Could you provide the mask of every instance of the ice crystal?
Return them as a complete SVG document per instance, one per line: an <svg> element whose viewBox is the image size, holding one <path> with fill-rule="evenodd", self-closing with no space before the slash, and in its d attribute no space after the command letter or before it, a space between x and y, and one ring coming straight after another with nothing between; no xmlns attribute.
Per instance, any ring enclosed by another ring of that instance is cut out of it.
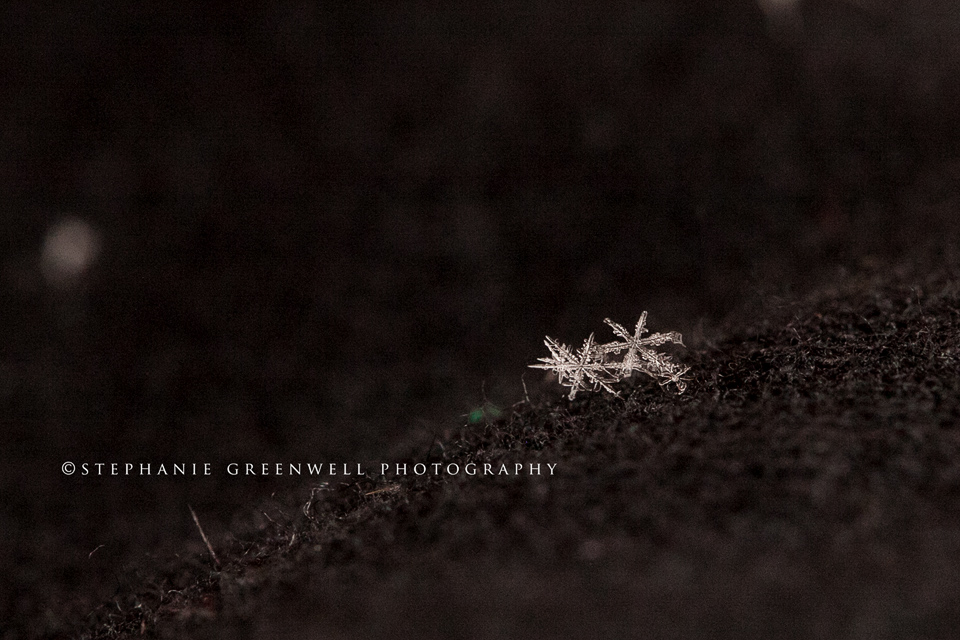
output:
<svg viewBox="0 0 960 640"><path fill-rule="evenodd" d="M602 388L611 393L617 394L608 384L621 379L606 364L603 357L598 358L598 347L594 342L594 334L590 334L579 351L572 353L566 345L559 344L547 335L545 343L551 352L551 358L538 358L542 364L529 365L530 367L553 370L556 374L560 384L571 388L569 399L574 399L578 390L589 387L590 391Z"/></svg>
<svg viewBox="0 0 960 640"><path fill-rule="evenodd" d="M605 322L622 341L603 344L596 344L592 333L578 352L573 352L566 346L547 336L544 342L551 353L551 357L538 359L541 363L529 366L554 371L561 385L570 387L569 399L574 399L580 388L594 391L602 389L616 395L617 393L610 385L631 376L637 370L658 380L661 385L675 384L678 392L683 393L686 388L685 374L689 371L688 367L674 361L669 354L658 352L655 348L668 342L683 345L681 334L677 332L655 333L645 337L647 312L644 310L632 334L621 325L607 318ZM620 360L610 360L610 354L618 355L625 352Z"/></svg>

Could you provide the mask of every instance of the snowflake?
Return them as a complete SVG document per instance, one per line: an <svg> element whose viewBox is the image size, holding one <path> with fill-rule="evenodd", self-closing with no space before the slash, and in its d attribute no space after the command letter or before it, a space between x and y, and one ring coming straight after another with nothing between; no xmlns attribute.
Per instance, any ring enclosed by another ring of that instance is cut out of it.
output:
<svg viewBox="0 0 960 640"><path fill-rule="evenodd" d="M578 352L572 353L568 347L558 343L547 335L545 343L553 355L549 358L539 358L542 364L529 365L530 367L553 370L557 375L559 384L571 387L569 398L574 399L578 390L589 387L591 391L601 388L611 393L617 394L608 384L620 379L608 367L598 348L594 343L594 334L591 334Z"/></svg>
<svg viewBox="0 0 960 640"><path fill-rule="evenodd" d="M647 314L644 310L632 335L621 325L607 318L605 322L622 341L598 345L594 343L594 334L590 336L578 352L572 353L566 345L561 345L548 336L545 341L553 357L539 359L542 364L529 365L534 368L550 369L556 373L560 384L571 388L570 399L574 399L578 390L582 388L595 391L601 388L616 395L610 384L629 377L637 370L658 380L661 385L675 384L679 394L686 390L686 374L690 368L673 361L669 354L657 352L654 348L669 342L682 345L682 336L679 332L657 333L642 337L648 331L645 326ZM610 354L619 355L622 351L627 351L620 361L608 360Z"/></svg>
<svg viewBox="0 0 960 640"><path fill-rule="evenodd" d="M690 370L690 366L684 366L673 363L669 363L669 367L663 369L659 374L660 379L658 384L665 386L670 383L674 383L677 388L677 392L682 394L686 389L687 378L682 377Z"/></svg>
<svg viewBox="0 0 960 640"><path fill-rule="evenodd" d="M632 335L621 325L607 318L603 321L624 341L605 344L600 347L605 353L619 353L624 349L628 350L619 366L625 376L630 376L635 368L655 376L664 371L669 370L674 366L669 355L656 352L651 348L670 342L683 345L681 333L675 332L651 334L645 338L641 336L648 331L645 327L647 312L643 312Z"/></svg>

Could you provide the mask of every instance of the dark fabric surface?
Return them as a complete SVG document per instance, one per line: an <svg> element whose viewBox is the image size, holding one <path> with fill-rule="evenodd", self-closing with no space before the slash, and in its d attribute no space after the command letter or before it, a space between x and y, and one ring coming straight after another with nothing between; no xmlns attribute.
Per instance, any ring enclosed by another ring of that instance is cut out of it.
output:
<svg viewBox="0 0 960 640"><path fill-rule="evenodd" d="M955 583L953 322L960 137L960 18L950 2L768 2L610 2L589 11L574 2L350 5L283 2L259 9L142 3L9 3L0 10L0 216L0 531L0 638L179 633L296 636L299 624L318 633L506 636L645 630L668 636L794 634L799 637L937 637L951 620L949 590ZM301 515L312 483L287 477L124 477L65 475L63 462L173 463L410 460L452 454L555 458L563 472L548 480L406 480L394 492L361 496L379 484L339 487L324 502L337 519ZM545 355L544 334L577 345L607 317L630 326L645 309L653 331L683 331L695 382L678 398L635 380L624 401L585 396L569 406L551 380L526 367ZM214 574L187 505L192 506L228 568Z"/></svg>

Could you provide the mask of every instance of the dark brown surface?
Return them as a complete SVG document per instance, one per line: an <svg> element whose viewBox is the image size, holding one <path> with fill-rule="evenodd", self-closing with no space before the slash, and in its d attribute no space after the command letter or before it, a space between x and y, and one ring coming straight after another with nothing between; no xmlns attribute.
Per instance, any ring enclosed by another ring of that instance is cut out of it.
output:
<svg viewBox="0 0 960 640"><path fill-rule="evenodd" d="M267 507L259 526L222 545L223 571L212 571L208 557L149 577L100 610L99 638L143 629L159 637L458 637L555 637L904 638L949 638L960 621L960 378L956 375L960 341L960 287L953 269L935 275L848 279L836 290L768 310L760 321L737 327L716 345L688 354L697 374L687 395L666 395L654 384L625 385L622 399L588 394L581 400L515 405L503 420L456 430L408 462L555 463L555 477L417 479L410 476L336 485L305 505L307 493L294 491Z"/></svg>
<svg viewBox="0 0 960 640"><path fill-rule="evenodd" d="M282 3L256 11L237 6L201 11L159 3L12 3L0 10L0 190L4 226L0 244L0 633L3 640L125 631L176 635L184 624L200 635L297 636L297 627L356 635L417 630L424 635L550 635L621 626L683 637L702 634L886 637L942 636L955 583L953 310L960 150L960 22L952 3L810 2L776 16L752 2L614 2L586 14L576 2L363 8ZM366 500L344 487L328 508L343 519L302 520L309 485L281 479L125 479L65 477L62 462L380 460L426 452L435 440L482 455L556 456L565 472L551 481L408 483L399 493ZM652 330L682 330L700 382L680 399L644 388L629 402L549 403L559 391L526 366L544 354L543 334L574 344L610 318L629 324L646 308ZM90 271L66 288L45 278L39 258L44 236L65 216L95 228L103 249ZM213 576L187 505L193 506L228 567ZM482 407L505 422L470 421ZM784 312L810 290L821 296ZM280 524L262 531L264 509Z"/></svg>

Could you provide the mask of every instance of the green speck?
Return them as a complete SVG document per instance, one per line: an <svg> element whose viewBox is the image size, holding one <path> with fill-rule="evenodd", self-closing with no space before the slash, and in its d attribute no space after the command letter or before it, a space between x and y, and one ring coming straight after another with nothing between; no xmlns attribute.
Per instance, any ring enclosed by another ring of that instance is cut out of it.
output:
<svg viewBox="0 0 960 640"><path fill-rule="evenodd" d="M473 410L468 415L468 422L471 424L475 424L486 418L495 419L500 418L503 414L501 409L489 402L484 404L484 405Z"/></svg>

